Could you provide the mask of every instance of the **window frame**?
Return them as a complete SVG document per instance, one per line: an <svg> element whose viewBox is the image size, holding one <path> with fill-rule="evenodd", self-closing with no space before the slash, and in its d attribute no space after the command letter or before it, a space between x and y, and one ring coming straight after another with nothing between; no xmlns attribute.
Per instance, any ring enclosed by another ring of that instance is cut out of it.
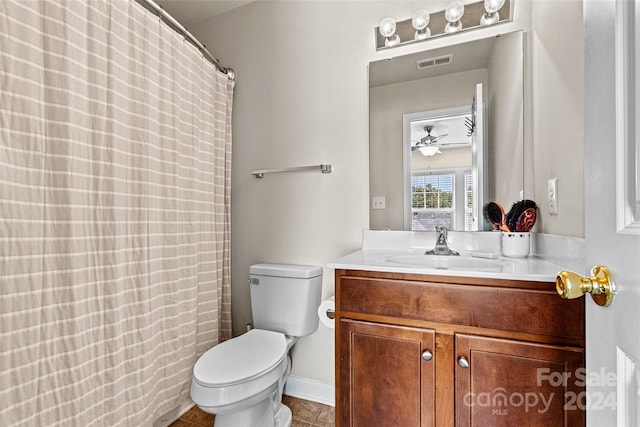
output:
<svg viewBox="0 0 640 427"><path fill-rule="evenodd" d="M451 212L454 226L452 229L469 231L474 229L471 223L471 228L467 228L467 216L469 212L473 212L472 207L467 206L467 190L466 181L467 177L473 179L472 171L468 168L449 168L447 169L417 170L412 172L410 179L410 222L407 228L411 231L423 231L422 229L416 230L413 226L413 220L415 212ZM417 176L433 176L438 175L442 176L447 175L452 176L452 208L415 208L413 205L413 178Z"/></svg>

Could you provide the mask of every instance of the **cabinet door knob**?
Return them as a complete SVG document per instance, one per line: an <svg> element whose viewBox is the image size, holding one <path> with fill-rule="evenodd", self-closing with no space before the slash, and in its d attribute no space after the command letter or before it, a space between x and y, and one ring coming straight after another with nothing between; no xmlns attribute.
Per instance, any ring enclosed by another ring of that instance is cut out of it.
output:
<svg viewBox="0 0 640 427"><path fill-rule="evenodd" d="M469 363L467 359L463 356L462 356L458 358L458 365L462 368L469 368Z"/></svg>
<svg viewBox="0 0 640 427"><path fill-rule="evenodd" d="M433 356L432 352L430 350L426 349L427 350L424 350L422 354L422 358L426 361L428 361L432 360Z"/></svg>

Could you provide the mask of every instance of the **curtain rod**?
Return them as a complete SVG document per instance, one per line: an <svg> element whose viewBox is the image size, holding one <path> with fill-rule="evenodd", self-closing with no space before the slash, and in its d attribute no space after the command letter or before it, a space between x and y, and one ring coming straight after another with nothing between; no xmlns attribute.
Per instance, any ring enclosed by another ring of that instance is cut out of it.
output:
<svg viewBox="0 0 640 427"><path fill-rule="evenodd" d="M235 71L230 68L224 67L217 58L216 58L207 50L205 46L201 43L182 25L159 5L152 0L136 0L136 1L157 14L162 19L189 41L196 46L209 61L213 63L218 70L226 74L230 80L235 80Z"/></svg>

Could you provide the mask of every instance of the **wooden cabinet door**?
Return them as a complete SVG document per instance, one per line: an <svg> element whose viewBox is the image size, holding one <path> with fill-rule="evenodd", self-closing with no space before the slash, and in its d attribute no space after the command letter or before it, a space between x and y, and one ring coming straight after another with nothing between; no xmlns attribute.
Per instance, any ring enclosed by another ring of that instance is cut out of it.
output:
<svg viewBox="0 0 640 427"><path fill-rule="evenodd" d="M583 349L539 344L517 341L456 334L455 339L456 366L455 371L455 407L457 427L477 426L508 427L517 426L573 427L585 425L584 407L586 396L584 392L585 378ZM461 356L466 360L460 361Z"/></svg>
<svg viewBox="0 0 640 427"><path fill-rule="evenodd" d="M407 427L431 427L434 423L434 391L435 353L430 360L425 360L424 351L435 352L435 334L433 330L386 325L345 319L340 319L339 355L338 416L338 425L344 427L398 426Z"/></svg>

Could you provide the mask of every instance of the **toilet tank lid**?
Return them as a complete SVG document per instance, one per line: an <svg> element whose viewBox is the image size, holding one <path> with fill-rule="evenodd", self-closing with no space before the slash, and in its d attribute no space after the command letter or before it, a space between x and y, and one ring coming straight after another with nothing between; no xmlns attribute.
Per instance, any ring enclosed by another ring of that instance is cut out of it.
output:
<svg viewBox="0 0 640 427"><path fill-rule="evenodd" d="M253 265L250 268L250 274L255 275L259 275L280 277L301 278L310 278L322 276L323 268L320 266L283 264L278 264L262 263Z"/></svg>

